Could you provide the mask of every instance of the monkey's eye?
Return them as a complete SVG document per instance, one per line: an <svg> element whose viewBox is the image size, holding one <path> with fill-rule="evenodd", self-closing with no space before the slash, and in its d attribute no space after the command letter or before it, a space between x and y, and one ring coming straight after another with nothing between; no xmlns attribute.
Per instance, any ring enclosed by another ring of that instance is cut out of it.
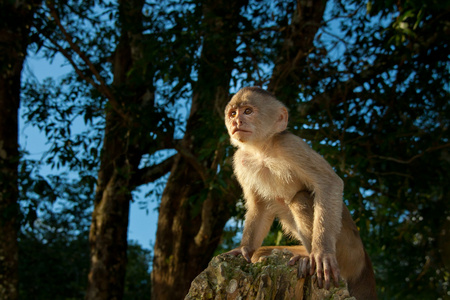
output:
<svg viewBox="0 0 450 300"><path fill-rule="evenodd" d="M244 111L244 114L249 115L254 111L250 108L246 108Z"/></svg>
<svg viewBox="0 0 450 300"><path fill-rule="evenodd" d="M231 110L229 114L230 116L231 117L235 117L237 113L234 109L232 112Z"/></svg>

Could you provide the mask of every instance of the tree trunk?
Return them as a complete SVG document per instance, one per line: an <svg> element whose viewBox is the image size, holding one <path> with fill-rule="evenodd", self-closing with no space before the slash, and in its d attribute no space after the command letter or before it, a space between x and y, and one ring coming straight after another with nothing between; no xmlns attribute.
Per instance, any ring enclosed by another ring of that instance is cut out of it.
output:
<svg viewBox="0 0 450 300"><path fill-rule="evenodd" d="M18 184L18 165L19 161L18 142L18 111L20 103L20 91L21 73L29 41L28 37L30 25L32 24L34 10L36 4L32 3L24 4L16 4L12 2L1 3L0 7L1 15L0 30L0 149L0 299L18 299L18 247L17 236L19 228Z"/></svg>
<svg viewBox="0 0 450 300"><path fill-rule="evenodd" d="M129 179L132 166L129 164L126 146L126 140L123 136L119 136L110 129L115 122L108 120L104 141L103 156L102 162L98 176L98 180L89 239L91 247L91 265L86 299L122 299L123 294L126 265L127 235L129 212L129 202L131 198L131 193L129 189Z"/></svg>
<svg viewBox="0 0 450 300"><path fill-rule="evenodd" d="M297 0L297 6L290 24L284 32L283 42L279 53L275 61L275 67L268 86L268 90L270 91L286 104L291 103L297 99L300 92L300 87L303 81L309 77L309 70L305 70L306 60L307 56L311 53L314 47L313 43L317 32L321 25L327 1L325 0L311 1Z"/></svg>
<svg viewBox="0 0 450 300"><path fill-rule="evenodd" d="M145 76L141 74L129 77L130 70L139 71L142 66L140 61L143 52L142 33L142 8L145 1L137 0L131 1L119 1L119 19L121 33L115 53L113 64L114 79L111 90L114 98L108 101L115 101L116 106L107 106L105 132L103 143L102 156L94 202L94 208L90 232L91 264L86 299L123 299L125 274L127 261L127 236L129 216L129 207L132 197L131 192L135 186L133 182L133 174L137 173L141 157L145 152L144 147L145 139L141 136L151 129L139 123L139 118L146 119L151 112L153 104L152 74ZM146 66L148 74L151 66ZM152 96L144 98L144 94Z"/></svg>
<svg viewBox="0 0 450 300"><path fill-rule="evenodd" d="M227 193L213 187L218 166L223 158L223 153L219 150L224 148L224 138L220 143L220 137L226 135L223 129L223 110L228 99L228 90L236 52L237 29L240 9L247 1L213 1L207 0L202 3L204 39L198 72L198 80L194 87L191 112L184 137L178 148L178 153L161 200L154 254L152 277L152 299L181 299L187 294L191 280L204 269L217 246L224 226L229 217L229 207L237 198L235 193ZM207 153L203 159L198 158L200 153Z"/></svg>

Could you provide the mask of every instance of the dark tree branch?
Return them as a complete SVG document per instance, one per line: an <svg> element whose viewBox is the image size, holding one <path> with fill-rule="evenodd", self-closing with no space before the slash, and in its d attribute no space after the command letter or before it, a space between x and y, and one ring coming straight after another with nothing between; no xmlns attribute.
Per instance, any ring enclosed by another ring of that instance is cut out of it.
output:
<svg viewBox="0 0 450 300"><path fill-rule="evenodd" d="M201 177L204 183L206 184L207 180L207 172L206 167L202 166L195 155L188 149L180 144L176 144L178 145L175 145L175 148L182 157L196 170Z"/></svg>
<svg viewBox="0 0 450 300"><path fill-rule="evenodd" d="M132 181L132 185L137 186L151 182L153 182L168 173L171 169L175 160L175 155L170 157L158 164L153 166L143 168L138 170L134 175Z"/></svg>
<svg viewBox="0 0 450 300"><path fill-rule="evenodd" d="M64 48L60 45L58 43L56 40L48 36L46 37L50 40L54 47L48 47L51 49L55 50L60 53L66 58L80 78L81 78L98 90L101 91L101 86L96 83L93 79L88 76L82 71L74 60L72 56L69 52L69 51Z"/></svg>
<svg viewBox="0 0 450 300"><path fill-rule="evenodd" d="M368 158L378 158L384 160L392 161L401 164L409 164L411 163L418 158L419 158L429 152L431 152L442 149L450 147L450 143L446 143L448 144L445 144L433 147L430 147L424 150L423 152L416 155L407 160L400 159L398 158L390 157L375 155Z"/></svg>

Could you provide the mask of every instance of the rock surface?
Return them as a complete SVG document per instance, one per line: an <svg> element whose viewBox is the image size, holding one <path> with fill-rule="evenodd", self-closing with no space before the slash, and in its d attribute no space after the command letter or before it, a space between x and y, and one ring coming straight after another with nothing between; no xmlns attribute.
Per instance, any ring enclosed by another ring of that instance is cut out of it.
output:
<svg viewBox="0 0 450 300"><path fill-rule="evenodd" d="M350 300L356 298L350 297L344 281L342 281L339 288L333 288L328 291L323 289L319 289L314 283L315 276L309 277L305 279L297 279L297 266L288 266L287 263L292 255L292 253L286 250L273 250L272 254L261 258L257 263L252 264L247 262L241 256L235 257L227 255L220 255L213 258L206 269L193 280L188 294L184 300L199 299L213 299L218 300L225 299L229 300L234 299L304 299L312 300L325 299L341 300L345 299Z"/></svg>

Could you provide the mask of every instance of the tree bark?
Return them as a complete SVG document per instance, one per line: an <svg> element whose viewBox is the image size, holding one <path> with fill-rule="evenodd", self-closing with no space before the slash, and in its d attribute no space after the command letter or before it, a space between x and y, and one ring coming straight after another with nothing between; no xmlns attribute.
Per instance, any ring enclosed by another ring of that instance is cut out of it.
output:
<svg viewBox="0 0 450 300"><path fill-rule="evenodd" d="M86 299L122 299L123 294L126 265L127 235L129 212L129 202L131 198L131 192L129 188L129 179L132 168L128 158L127 149L123 149L126 142L123 136L119 137L110 128L116 122L108 120L107 125L108 129L105 134L103 159L98 176L98 183L95 196L94 208L90 232L91 264Z"/></svg>
<svg viewBox="0 0 450 300"><path fill-rule="evenodd" d="M19 227L18 182L18 166L19 162L18 139L18 111L20 103L20 93L21 73L29 42L29 30L33 20L33 15L38 1L20 4L9 1L0 5L1 16L0 27L0 145L0 299L18 299L18 245L17 238Z"/></svg>
<svg viewBox="0 0 450 300"><path fill-rule="evenodd" d="M149 132L150 128L139 123L146 118L153 108L154 92L152 78L152 74L145 76L141 74L134 77L129 75L130 70L139 71L141 66L140 60L144 51L142 41L142 9L145 1L137 0L131 1L119 1L119 21L121 32L113 61L113 69L114 79L111 89L115 104L107 106L105 131L103 143L102 156L94 202L94 208L90 232L91 264L86 299L123 299L124 283L127 260L127 236L129 216L129 207L132 197L131 192L134 188L133 174L137 173L140 160L145 151L145 132Z"/></svg>
<svg viewBox="0 0 450 300"><path fill-rule="evenodd" d="M154 254L152 277L152 299L182 299L188 291L191 280L204 269L218 244L225 224L229 217L229 208L237 199L236 194L214 188L218 167L223 158L223 153L219 150L224 148L222 137L226 134L223 128L223 110L228 100L228 92L236 51L237 30L240 8L247 2L242 0L228 1L223 0L217 1L210 0L202 2L202 6L204 39L198 72L198 79L193 90L192 105L185 135L178 149L178 153L161 200ZM199 153L208 152L208 149L213 149L205 158L199 159ZM229 181L231 190L233 182Z"/></svg>
<svg viewBox="0 0 450 300"><path fill-rule="evenodd" d="M275 61L275 67L268 86L268 90L270 91L286 104L288 104L297 99L300 92L300 86L309 71L305 70L306 58L311 52L314 46L313 42L317 32L321 25L327 1L323 0L313 1L297 0L297 6L289 26L284 32L283 43L281 46L280 51Z"/></svg>

